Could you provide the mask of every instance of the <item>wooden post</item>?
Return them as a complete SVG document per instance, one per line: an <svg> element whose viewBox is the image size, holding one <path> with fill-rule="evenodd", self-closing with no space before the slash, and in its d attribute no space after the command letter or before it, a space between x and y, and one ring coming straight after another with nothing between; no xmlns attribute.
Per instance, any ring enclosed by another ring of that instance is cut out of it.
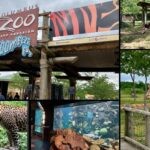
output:
<svg viewBox="0 0 150 150"><path fill-rule="evenodd" d="M145 24L145 11L143 6L142 8L142 17L143 27Z"/></svg>
<svg viewBox="0 0 150 150"><path fill-rule="evenodd" d="M150 147L150 116L146 116L146 137L145 138L146 142L146 146Z"/></svg>
<svg viewBox="0 0 150 150"><path fill-rule="evenodd" d="M54 108L50 107L50 109L45 109L45 124L43 130L43 140L46 141L50 141L50 131L54 130L53 129L53 116Z"/></svg>
<svg viewBox="0 0 150 150"><path fill-rule="evenodd" d="M147 7L143 8L145 9L144 17L145 25L147 22Z"/></svg>
<svg viewBox="0 0 150 150"><path fill-rule="evenodd" d="M68 80L70 81L70 89L69 90L70 100L75 100L76 90L76 79L72 79Z"/></svg>
<svg viewBox="0 0 150 150"><path fill-rule="evenodd" d="M51 91L50 93L51 89L51 84L50 79L51 81L50 77L51 79L51 71L53 70L50 70L50 66L48 62L47 58L41 58L40 63L40 72L41 70L40 74L41 72L40 77L41 77L40 80L40 99L43 100L50 99L51 97ZM47 54L42 54L44 52L41 52L41 55L43 56Z"/></svg>
<svg viewBox="0 0 150 150"><path fill-rule="evenodd" d="M44 100L52 98L51 97L51 92L50 94L51 88L51 75L50 77L52 70L53 69L51 69L49 64L47 54L46 52L47 48L46 50L47 43L45 43L45 44L41 50L40 68L40 99ZM47 30L42 30L42 40L44 41L48 40L48 27ZM44 15L43 18L43 27L47 27L48 25L48 15Z"/></svg>
<svg viewBox="0 0 150 150"><path fill-rule="evenodd" d="M32 91L30 97L29 95L30 98L29 99L33 100L34 99L34 95L35 83L35 77L31 76L29 76L29 84L33 85L32 86Z"/></svg>
<svg viewBox="0 0 150 150"><path fill-rule="evenodd" d="M132 122L133 118L132 117L133 113L125 110L125 136L132 138L133 136L133 120Z"/></svg>

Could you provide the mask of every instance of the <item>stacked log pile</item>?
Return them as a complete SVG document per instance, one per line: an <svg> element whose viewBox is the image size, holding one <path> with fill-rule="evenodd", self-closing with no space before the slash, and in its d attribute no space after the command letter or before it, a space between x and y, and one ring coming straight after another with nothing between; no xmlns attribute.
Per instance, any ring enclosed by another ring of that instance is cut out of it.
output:
<svg viewBox="0 0 150 150"><path fill-rule="evenodd" d="M54 136L52 137L50 142L51 144L50 150L88 150L89 148L88 144L86 142L82 136L76 133L70 129L65 129L67 130L63 129L65 130L58 130L53 132Z"/></svg>
<svg viewBox="0 0 150 150"><path fill-rule="evenodd" d="M58 130L51 132L52 136L50 142L51 143L50 150L119 150L119 143L117 142L113 143L111 147L110 146L106 146L102 145L105 144L103 139L94 140L88 137L82 136L73 131L74 130L68 129L64 129L62 130Z"/></svg>

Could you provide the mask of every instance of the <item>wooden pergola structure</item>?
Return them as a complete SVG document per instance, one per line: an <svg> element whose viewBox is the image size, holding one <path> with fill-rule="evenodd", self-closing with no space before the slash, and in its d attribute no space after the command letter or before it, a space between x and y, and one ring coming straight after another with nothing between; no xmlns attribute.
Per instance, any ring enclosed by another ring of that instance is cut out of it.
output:
<svg viewBox="0 0 150 150"><path fill-rule="evenodd" d="M143 20L142 18L143 22L143 26L144 25L147 23L148 19L147 15L148 17L148 13L150 10L150 3L146 2L140 2L136 4L142 8L142 16Z"/></svg>
<svg viewBox="0 0 150 150"><path fill-rule="evenodd" d="M40 14L39 13L39 17L42 16L43 18L43 26L38 28L38 30L42 30L42 40L38 41L38 45L35 47L29 47L33 54L33 58L25 58L21 57L21 53L19 47L15 52L7 54L7 55L0 58L0 71L20 71L25 72L28 77L29 75L29 83L35 85L35 77L40 77L40 99L50 99L51 97L50 89L51 85L51 75L52 71L60 71L65 72L67 76L62 76L57 78L65 79L69 79L71 86L75 87L76 83L76 80L90 80L90 77L83 77L78 73L81 72L100 71L119 72L119 35L115 34L116 35L107 35L77 39L66 40L60 41L50 41L48 35L49 29L48 24L49 16L49 12ZM75 95L70 98L75 100Z"/></svg>

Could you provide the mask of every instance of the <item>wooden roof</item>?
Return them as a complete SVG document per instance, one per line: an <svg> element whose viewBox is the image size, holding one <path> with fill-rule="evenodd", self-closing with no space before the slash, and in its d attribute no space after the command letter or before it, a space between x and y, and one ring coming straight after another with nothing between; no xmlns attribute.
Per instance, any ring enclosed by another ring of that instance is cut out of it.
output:
<svg viewBox="0 0 150 150"><path fill-rule="evenodd" d="M78 59L75 63L71 64L57 64L53 66L53 71L62 71L66 73L71 76L78 76L78 72L81 72L86 71L84 72L93 71L110 71L119 72L119 37L118 35L114 35L112 36L105 36L90 38L80 39L76 40L60 41L52 41L48 43L48 51L54 53L55 57L72 56L76 56L79 58ZM25 58L21 57L21 52L18 48L17 50L3 57L1 57L0 62L0 71L22 71L35 76L39 76L40 67L39 63L40 59L40 53L36 54L33 48L32 52L33 50L33 57L31 58ZM36 46L36 51L40 51L41 47L39 45L37 48Z"/></svg>
<svg viewBox="0 0 150 150"><path fill-rule="evenodd" d="M150 3L146 2L138 2L137 4L138 6L150 8Z"/></svg>

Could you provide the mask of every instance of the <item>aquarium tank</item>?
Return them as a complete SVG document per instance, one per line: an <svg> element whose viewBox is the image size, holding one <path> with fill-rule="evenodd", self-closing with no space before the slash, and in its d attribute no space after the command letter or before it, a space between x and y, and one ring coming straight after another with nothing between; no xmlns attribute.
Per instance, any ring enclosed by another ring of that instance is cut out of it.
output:
<svg viewBox="0 0 150 150"><path fill-rule="evenodd" d="M44 123L44 116L45 118L44 112L40 109L36 109L35 114L35 130L33 130L37 133L42 133L43 132L43 128L42 127Z"/></svg>
<svg viewBox="0 0 150 150"><path fill-rule="evenodd" d="M94 101L92 102L88 102L88 104L85 102L79 102L55 107L54 112L54 119L53 128L54 130L61 129L71 128L72 129L78 133L82 135L88 136L94 139L100 139L98 138L109 139L113 139L118 140L119 138L119 102L117 101L110 101L102 102L98 101Z"/></svg>

